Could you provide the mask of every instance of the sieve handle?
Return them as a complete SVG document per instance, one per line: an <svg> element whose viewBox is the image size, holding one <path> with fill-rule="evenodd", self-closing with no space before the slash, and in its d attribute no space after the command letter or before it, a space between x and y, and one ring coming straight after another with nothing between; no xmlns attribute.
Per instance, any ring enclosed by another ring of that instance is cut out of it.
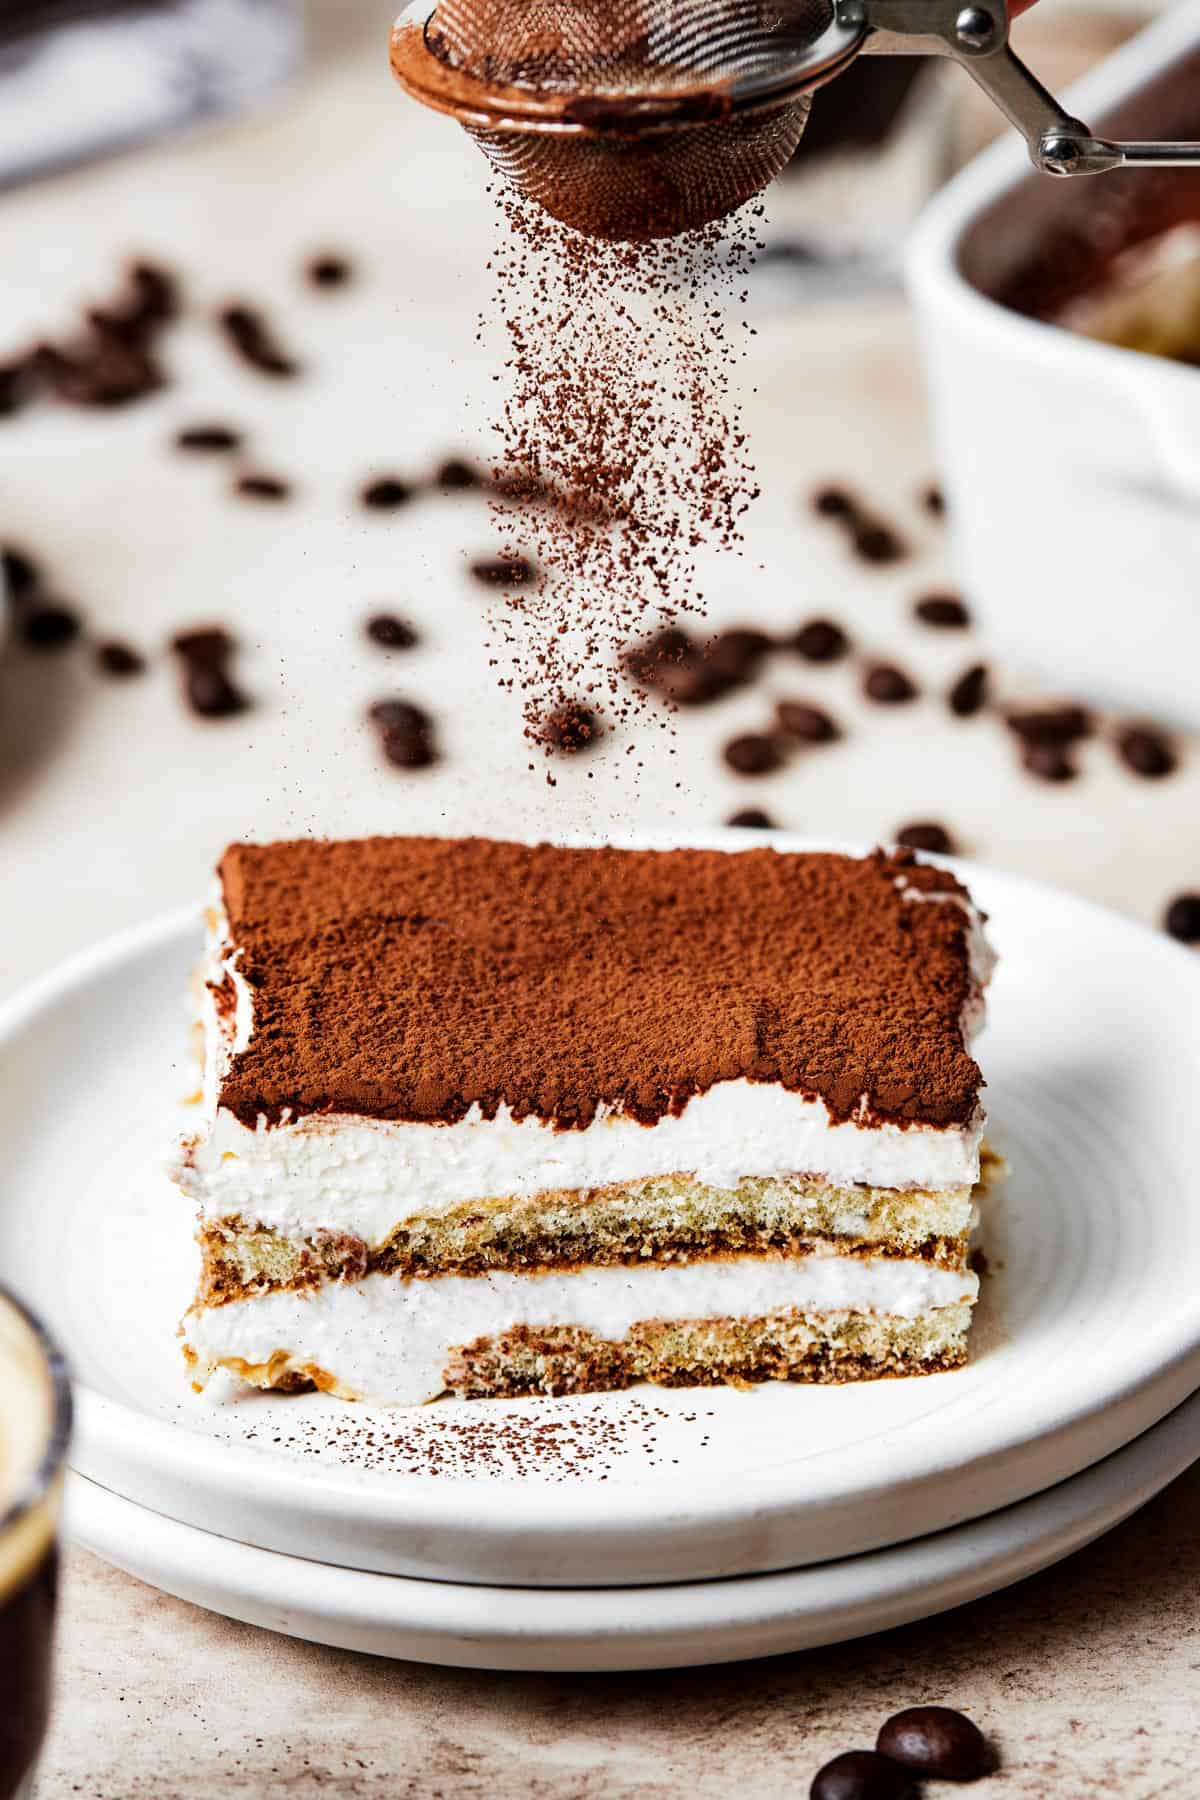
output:
<svg viewBox="0 0 1200 1800"><path fill-rule="evenodd" d="M1046 174L1066 176L1100 173L1124 167L1200 166L1200 142L1115 142L1094 137L1086 125L1069 115L1014 52L1008 42L1009 12L1003 0L838 0L836 11L840 24L863 27L868 33L863 51L878 53L930 53L947 55L959 62L1025 138L1034 166Z"/></svg>

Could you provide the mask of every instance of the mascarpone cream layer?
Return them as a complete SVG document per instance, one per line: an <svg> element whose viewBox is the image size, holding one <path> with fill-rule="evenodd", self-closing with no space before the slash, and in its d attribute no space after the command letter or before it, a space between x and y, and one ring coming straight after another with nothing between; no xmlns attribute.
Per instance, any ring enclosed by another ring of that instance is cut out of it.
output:
<svg viewBox="0 0 1200 1800"><path fill-rule="evenodd" d="M204 1370L229 1357L253 1365L268 1363L279 1352L325 1371L354 1397L414 1405L444 1391L444 1371L451 1349L522 1326L579 1326L608 1341L620 1341L637 1322L721 1318L756 1318L785 1309L819 1312L845 1311L913 1318L937 1308L977 1300L979 1279L972 1273L948 1271L922 1261L806 1255L794 1258L738 1258L688 1264L584 1268L535 1274L507 1272L410 1280L376 1273L357 1283L325 1283L312 1292L278 1291L193 1313L185 1321L186 1338Z"/></svg>

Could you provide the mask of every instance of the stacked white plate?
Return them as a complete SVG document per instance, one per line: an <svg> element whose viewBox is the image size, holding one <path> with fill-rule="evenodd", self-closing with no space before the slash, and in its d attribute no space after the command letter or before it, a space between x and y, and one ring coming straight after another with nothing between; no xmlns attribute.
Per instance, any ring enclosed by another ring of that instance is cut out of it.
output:
<svg viewBox="0 0 1200 1800"><path fill-rule="evenodd" d="M984 1239L989 1265L968 1369L940 1376L833 1388L634 1390L625 1394L368 1411L324 1398L190 1392L174 1332L196 1271L188 1208L160 1172L194 1089L183 995L199 941L194 915L163 919L76 962L0 1014L0 1124L7 1174L0 1195L0 1271L48 1320L72 1358L80 1390L68 1524L76 1539L157 1586L240 1619L336 1645L463 1666L581 1669L669 1666L767 1654L857 1636L960 1603L1044 1567L1127 1516L1200 1454L1200 1234L1191 1128L1200 1081L1200 963L1166 939L1080 901L992 871L964 870L1001 956L982 1051L994 1139L1013 1172L990 1207ZM745 832L704 841L745 848Z"/></svg>

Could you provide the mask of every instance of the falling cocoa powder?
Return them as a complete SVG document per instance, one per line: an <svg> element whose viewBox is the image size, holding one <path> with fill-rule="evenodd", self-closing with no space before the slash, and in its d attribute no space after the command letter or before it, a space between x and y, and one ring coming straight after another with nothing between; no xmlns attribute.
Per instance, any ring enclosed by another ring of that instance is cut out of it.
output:
<svg viewBox="0 0 1200 1800"><path fill-rule="evenodd" d="M700 559L709 549L738 550L743 514L757 493L743 427L730 392L731 375L745 352L748 328L736 311L758 240L760 207L675 239L633 244L599 241L574 232L507 187L497 188L499 239L492 261L497 319L482 321L482 334L501 338L503 394L497 420L502 453L493 478L492 505L504 535L500 560L533 561L539 576L518 591L504 585L490 616L490 650L503 684L521 693L527 737L544 745L544 721L572 704L596 706L618 721L645 704L646 689L621 677L621 652L631 642L704 607Z"/></svg>

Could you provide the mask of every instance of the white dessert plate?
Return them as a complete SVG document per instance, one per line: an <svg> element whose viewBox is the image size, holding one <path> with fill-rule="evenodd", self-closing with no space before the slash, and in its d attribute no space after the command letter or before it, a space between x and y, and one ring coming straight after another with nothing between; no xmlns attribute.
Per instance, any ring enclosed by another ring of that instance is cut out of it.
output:
<svg viewBox="0 0 1200 1800"><path fill-rule="evenodd" d="M1001 956L981 1051L996 1142L1013 1167L984 1234L991 1265L967 1369L923 1378L833 1387L661 1390L528 1402L439 1403L416 1411L362 1410L321 1396L275 1397L213 1386L203 1397L189 1391L174 1332L196 1274L188 1208L160 1171L195 1084L185 993L200 934L191 915L156 922L79 960L0 1013L0 1268L60 1335L80 1382L75 1468L152 1511L247 1544L354 1568L453 1581L568 1587L655 1584L789 1569L876 1549L975 1519L1071 1477L1138 1436L1200 1386L1200 1207L1196 1206L1195 1097L1200 1088L1200 962L1161 936L1079 900L997 872L965 868ZM728 832L703 841L744 849L748 834Z"/></svg>
<svg viewBox="0 0 1200 1800"><path fill-rule="evenodd" d="M423 1581L341 1568L250 1548L148 1512L75 1475L67 1493L67 1528L72 1537L119 1567L179 1597L244 1622L342 1648L418 1661L478 1668L572 1671L663 1668L740 1660L829 1644L905 1624L977 1598L1041 1570L1109 1530L1151 1498L1200 1455L1200 1396L1195 1396L1132 1444L1064 1484L978 1521L906 1545L796 1571L663 1587L554 1590Z"/></svg>

